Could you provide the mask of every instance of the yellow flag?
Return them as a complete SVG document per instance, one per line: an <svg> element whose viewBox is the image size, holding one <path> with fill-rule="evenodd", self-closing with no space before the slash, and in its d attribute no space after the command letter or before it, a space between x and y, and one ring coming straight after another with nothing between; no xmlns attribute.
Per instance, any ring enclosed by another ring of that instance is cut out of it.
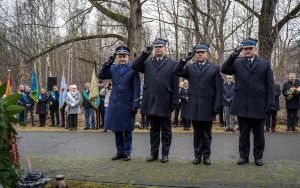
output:
<svg viewBox="0 0 300 188"><path fill-rule="evenodd" d="M89 96L91 104L96 108L98 107L100 103L99 96L98 80L96 75L95 68L93 71L91 82L91 88Z"/></svg>

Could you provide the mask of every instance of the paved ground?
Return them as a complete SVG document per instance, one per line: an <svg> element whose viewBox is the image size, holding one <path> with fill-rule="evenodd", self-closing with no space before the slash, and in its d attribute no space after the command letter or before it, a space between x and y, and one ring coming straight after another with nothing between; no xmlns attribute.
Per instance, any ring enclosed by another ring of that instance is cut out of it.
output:
<svg viewBox="0 0 300 188"><path fill-rule="evenodd" d="M196 167L190 163L193 158L192 134L188 133L179 133L173 135L173 139L170 156L171 160L169 164L161 164L160 162L146 163L145 158L149 153L149 133L135 133L133 147L133 160L126 162L121 161L113 162L109 159L115 152L113 133L83 132L20 132L21 139L20 140L21 156L24 162L24 148L28 150L33 168L39 170L52 177L60 173L65 174L67 178L71 179L88 180L104 182L110 182L141 185L145 186L150 185L154 185L160 187L265 187L300 187L300 133L284 133L266 134L266 149L264 159L266 164L262 167L256 167L252 163L243 167L235 165L235 162L238 158L238 134L231 133L225 134L213 134L212 157L213 165L209 166L200 165ZM23 165L26 170L26 165L23 161Z"/></svg>

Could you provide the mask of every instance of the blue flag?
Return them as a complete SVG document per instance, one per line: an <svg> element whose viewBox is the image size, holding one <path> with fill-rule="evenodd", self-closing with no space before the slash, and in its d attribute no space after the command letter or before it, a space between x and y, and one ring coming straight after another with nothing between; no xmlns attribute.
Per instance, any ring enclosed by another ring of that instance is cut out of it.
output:
<svg viewBox="0 0 300 188"><path fill-rule="evenodd" d="M38 79L36 71L36 67L34 64L34 69L32 75L31 84L30 88L31 86L31 92L30 97L37 103L39 100L39 88Z"/></svg>

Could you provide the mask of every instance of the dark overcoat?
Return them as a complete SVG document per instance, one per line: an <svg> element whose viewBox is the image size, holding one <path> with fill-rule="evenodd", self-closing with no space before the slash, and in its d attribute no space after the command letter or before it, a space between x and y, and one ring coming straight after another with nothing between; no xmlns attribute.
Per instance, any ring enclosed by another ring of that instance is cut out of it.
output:
<svg viewBox="0 0 300 188"><path fill-rule="evenodd" d="M275 105L277 112L280 108L280 105L278 104L280 104L279 100L280 94L281 96L281 92L280 85L278 84L274 84L274 89L275 101Z"/></svg>
<svg viewBox="0 0 300 188"><path fill-rule="evenodd" d="M112 81L112 89L107 109L106 109L104 121L105 128L114 131L132 131L134 128L135 119L135 115L133 111L134 108L138 108L140 104L140 92L141 84L140 77L139 73L131 69L132 64L130 63L125 66L121 73L120 65L116 64L108 65L110 64L104 64L98 76L100 80L111 79Z"/></svg>
<svg viewBox="0 0 300 188"><path fill-rule="evenodd" d="M181 117L189 119L188 118L188 112L187 114L188 110L188 102L190 95L189 89L185 89L184 88L180 89L179 95L181 107Z"/></svg>
<svg viewBox="0 0 300 188"><path fill-rule="evenodd" d="M222 106L231 106L232 101L234 97L234 83L229 83L225 82L223 85L223 93Z"/></svg>
<svg viewBox="0 0 300 188"><path fill-rule="evenodd" d="M256 56L253 61L251 66L245 57L237 57L237 53L232 53L224 63L221 69L221 72L228 75L235 75L235 81L234 98L232 102L231 114L236 116L243 117L258 119L265 119L266 109L269 105L275 107L274 86L274 79L270 61Z"/></svg>
<svg viewBox="0 0 300 188"><path fill-rule="evenodd" d="M187 105L187 111L189 120L200 121L213 121L214 117L214 108L221 109L223 84L222 78L220 74L220 67L217 65L207 60L203 68L199 69L198 62L187 64L185 67L183 62L179 63L176 69L178 76L188 79L189 83L189 87L190 95Z"/></svg>
<svg viewBox="0 0 300 188"><path fill-rule="evenodd" d="M296 87L296 88L300 86L300 82L299 80L295 80L295 82L293 83L289 81L285 82L283 85L282 93L285 97L286 103L286 109L298 109L299 107L299 95L297 95L290 99L287 98L288 96L286 92L292 87Z"/></svg>
<svg viewBox="0 0 300 188"><path fill-rule="evenodd" d="M52 91L51 93L50 91L49 97L49 101L48 99L49 104L49 108L50 110L54 109L58 109L59 107L59 100L60 96L59 98L60 95L58 91Z"/></svg>
<svg viewBox="0 0 300 188"><path fill-rule="evenodd" d="M48 108L48 101L49 97L48 94L40 94L38 103L37 104L37 113L40 114L47 114Z"/></svg>
<svg viewBox="0 0 300 188"><path fill-rule="evenodd" d="M161 63L157 65L157 58L149 56L149 54L143 52L140 57L139 57L133 62L132 69L139 72L144 73L143 97L141 107L141 112L147 115L151 115L163 117L170 117L174 107L179 104L179 77L175 74L175 70L177 62L166 56L164 56Z"/></svg>

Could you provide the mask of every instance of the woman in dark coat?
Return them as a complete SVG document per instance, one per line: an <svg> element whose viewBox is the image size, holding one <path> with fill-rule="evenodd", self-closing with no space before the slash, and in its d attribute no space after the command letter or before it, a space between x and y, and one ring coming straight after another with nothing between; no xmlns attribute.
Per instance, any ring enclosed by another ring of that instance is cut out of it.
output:
<svg viewBox="0 0 300 188"><path fill-rule="evenodd" d="M48 103L47 105L49 97L47 93L46 94L46 90L42 88L40 92L39 100L37 104L37 111L39 115L39 120L40 124L39 127L45 127L46 121L46 117L48 109Z"/></svg>
<svg viewBox="0 0 300 188"><path fill-rule="evenodd" d="M99 74L99 79L112 79L112 89L107 109L105 113L105 121L104 123L105 129L111 130L115 132L115 139L116 143L117 153L111 160L123 159L126 161L130 160L131 149L132 143L132 132L134 128L135 119L135 115L139 106L140 102L140 90L141 86L139 73L131 69L131 63L129 63L129 57L130 51L126 46L121 46L116 49L116 55L110 57L109 61L105 64L103 66ZM113 64L116 56L117 64Z"/></svg>

